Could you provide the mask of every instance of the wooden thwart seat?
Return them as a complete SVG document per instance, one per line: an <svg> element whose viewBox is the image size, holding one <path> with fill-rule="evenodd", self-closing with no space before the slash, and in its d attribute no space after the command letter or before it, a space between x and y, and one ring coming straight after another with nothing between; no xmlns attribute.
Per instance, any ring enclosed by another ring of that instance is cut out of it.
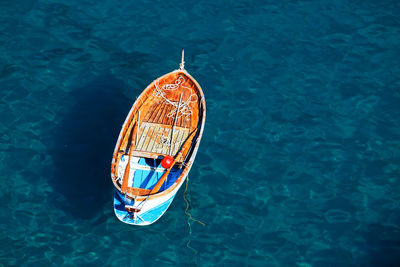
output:
<svg viewBox="0 0 400 267"><path fill-rule="evenodd" d="M126 193L133 195L141 196L148 195L150 194L151 190L147 189L132 187L127 187Z"/></svg>
<svg viewBox="0 0 400 267"><path fill-rule="evenodd" d="M145 122L140 125L139 135L134 151L135 152L139 151L144 152L161 154L165 155L169 153L169 147L171 136L171 125L167 125ZM172 139L172 145L171 154L174 155L178 152L182 144L188 136L189 129L175 126L174 129Z"/></svg>

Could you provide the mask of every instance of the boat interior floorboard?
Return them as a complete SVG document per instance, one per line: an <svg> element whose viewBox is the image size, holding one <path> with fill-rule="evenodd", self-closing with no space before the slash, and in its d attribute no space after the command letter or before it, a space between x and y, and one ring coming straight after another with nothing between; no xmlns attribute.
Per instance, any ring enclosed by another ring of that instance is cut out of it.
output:
<svg viewBox="0 0 400 267"><path fill-rule="evenodd" d="M136 149L134 150L155 153L165 154L169 154L170 148L171 138L172 142L171 155L175 155L187 137L189 133L189 129L181 127L175 126L174 129L172 138L171 136L171 125L166 125L154 123L147 122L143 122L140 126L138 143L136 145Z"/></svg>

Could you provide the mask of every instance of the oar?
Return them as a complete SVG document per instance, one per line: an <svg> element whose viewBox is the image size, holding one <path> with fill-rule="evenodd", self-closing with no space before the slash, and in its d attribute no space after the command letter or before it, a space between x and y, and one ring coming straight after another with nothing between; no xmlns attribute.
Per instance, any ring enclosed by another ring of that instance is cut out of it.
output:
<svg viewBox="0 0 400 267"><path fill-rule="evenodd" d="M130 147L129 154L128 162L126 166L123 178L122 187L121 185L121 190L124 194L126 192L128 185L129 176L130 170L130 165L133 148L133 141L132 139ZM136 129L136 138L135 143L136 141L136 146L137 148L138 140L137 141L138 136L139 126L140 112L138 112L138 119Z"/></svg>
<svg viewBox="0 0 400 267"><path fill-rule="evenodd" d="M138 146L139 138L138 140L139 135L140 123L139 125L140 119L140 111L138 111L138 116L137 125L136 138L135 142L136 144L136 149Z"/></svg>
<svg viewBox="0 0 400 267"><path fill-rule="evenodd" d="M123 178L122 187L121 185L121 190L124 194L126 192L128 184L130 168L130 163L132 154L133 146L133 141L132 141L130 146L129 157L128 162L126 166Z"/></svg>
<svg viewBox="0 0 400 267"><path fill-rule="evenodd" d="M171 165L162 176L151 191L150 194L150 195L158 192L168 176L172 168L175 164L180 155L182 154L184 149L183 148L184 146L193 135L197 132L197 127L188 137L182 147L181 151L176 155L172 164Z"/></svg>
<svg viewBox="0 0 400 267"><path fill-rule="evenodd" d="M115 153L114 158L114 172L115 180L118 176L118 169L116 165L117 165L117 155L121 152L121 148L123 144L123 139L124 139L123 137L119 144L118 151ZM130 139L131 141L133 137L132 136L133 130L132 130L135 125L135 123L133 122L136 118L137 113L135 113L131 124L133 126L129 126L125 134L126 136L127 132L130 132L129 137L125 146L126 147L128 147L129 141ZM122 150L125 154L126 149Z"/></svg>

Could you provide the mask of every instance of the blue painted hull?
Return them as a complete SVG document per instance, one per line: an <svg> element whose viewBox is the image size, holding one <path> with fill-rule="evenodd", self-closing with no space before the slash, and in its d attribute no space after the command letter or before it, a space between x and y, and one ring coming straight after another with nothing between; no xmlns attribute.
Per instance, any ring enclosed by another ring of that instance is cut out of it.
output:
<svg viewBox="0 0 400 267"><path fill-rule="evenodd" d="M177 192L175 192L167 197L166 200L161 202L157 201L148 200L143 203L135 203L135 201L125 197L116 190L115 189L114 200L114 211L118 219L123 222L128 224L137 225L142 225L142 226L151 224L158 220L165 212L168 208L172 202ZM137 213L130 213L125 209L125 205L132 205L141 207L141 211Z"/></svg>

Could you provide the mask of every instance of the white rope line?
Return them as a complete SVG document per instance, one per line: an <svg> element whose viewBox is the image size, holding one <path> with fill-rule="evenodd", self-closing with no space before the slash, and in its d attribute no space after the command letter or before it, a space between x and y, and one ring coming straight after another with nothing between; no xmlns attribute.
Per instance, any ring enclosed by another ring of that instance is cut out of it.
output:
<svg viewBox="0 0 400 267"><path fill-rule="evenodd" d="M182 88L188 90L191 94L186 101L181 101L178 112L177 118L184 116L187 121L192 113L190 107L190 103L197 102L197 94L191 93L191 89L191 88L183 85L186 81L182 75L180 75L173 84L165 84L160 89L159 84L159 80L157 79L154 84L155 84L155 89L153 93L155 97L160 97L164 99L167 103L174 106L174 109L167 114L167 117L171 118L174 117L178 107L178 101L174 102L170 100L166 97L166 91L172 91L179 89L177 88ZM194 95L194 101L192 99Z"/></svg>

